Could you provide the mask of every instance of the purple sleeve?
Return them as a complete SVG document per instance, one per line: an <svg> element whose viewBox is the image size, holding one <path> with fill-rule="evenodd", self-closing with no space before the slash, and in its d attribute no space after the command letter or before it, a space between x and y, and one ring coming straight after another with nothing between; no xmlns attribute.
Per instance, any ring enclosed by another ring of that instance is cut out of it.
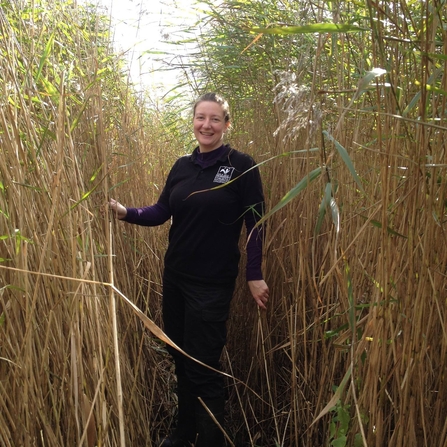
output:
<svg viewBox="0 0 447 447"><path fill-rule="evenodd" d="M170 185L172 177L179 162L179 159L171 169L162 192L156 204L149 206L138 208L127 208L127 215L123 220L129 223L145 226L157 226L166 222L172 216L169 202L170 190Z"/></svg>
<svg viewBox="0 0 447 447"><path fill-rule="evenodd" d="M159 202L158 201L155 205L138 208L127 208L127 215L123 220L126 222L143 226L155 226L160 225L167 221L171 217L171 213L169 207Z"/></svg>
<svg viewBox="0 0 447 447"><path fill-rule="evenodd" d="M264 197L261 178L258 167L254 169L249 169L242 177L243 205L247 208L244 217L248 240L247 241L247 256L246 277L247 281L258 280L263 280L262 268L262 259L263 245L265 234L265 225L256 226L256 223L260 220L264 213ZM249 156L248 163L248 169L255 165L255 161Z"/></svg>
<svg viewBox="0 0 447 447"><path fill-rule="evenodd" d="M263 237L263 226L254 227L257 221L254 213L249 211L245 216L245 222L248 240L247 243L247 254L246 277L246 281L258 280L262 280L263 278L261 267L262 261Z"/></svg>

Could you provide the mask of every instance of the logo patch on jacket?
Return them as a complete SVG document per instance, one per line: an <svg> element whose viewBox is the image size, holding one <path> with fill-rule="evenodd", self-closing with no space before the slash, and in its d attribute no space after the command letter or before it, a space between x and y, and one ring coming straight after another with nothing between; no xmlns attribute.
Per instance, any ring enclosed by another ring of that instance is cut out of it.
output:
<svg viewBox="0 0 447 447"><path fill-rule="evenodd" d="M226 183L231 180L231 178L235 168L232 167L222 166L220 167L219 167L218 171L213 181L213 182L218 183Z"/></svg>

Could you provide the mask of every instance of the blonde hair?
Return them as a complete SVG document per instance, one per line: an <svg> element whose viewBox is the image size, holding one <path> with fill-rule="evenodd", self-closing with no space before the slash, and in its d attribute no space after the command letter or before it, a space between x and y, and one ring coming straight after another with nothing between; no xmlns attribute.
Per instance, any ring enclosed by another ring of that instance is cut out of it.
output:
<svg viewBox="0 0 447 447"><path fill-rule="evenodd" d="M208 101L209 102L214 102L220 105L223 109L225 122L229 122L231 118L230 115L230 111L228 102L221 96L216 93L212 92L203 95L198 98L193 107L193 117L195 114L196 108L199 103Z"/></svg>

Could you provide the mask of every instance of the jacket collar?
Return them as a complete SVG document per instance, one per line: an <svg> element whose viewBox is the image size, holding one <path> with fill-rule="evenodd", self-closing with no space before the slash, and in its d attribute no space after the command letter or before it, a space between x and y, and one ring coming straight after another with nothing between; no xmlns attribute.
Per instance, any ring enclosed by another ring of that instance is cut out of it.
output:
<svg viewBox="0 0 447 447"><path fill-rule="evenodd" d="M207 160L211 161L211 165L218 161L226 161L230 152L232 149L229 144L225 144L214 150L205 154L201 154L198 147L195 148L191 155L190 161L194 163L200 164L199 157L204 156L203 160L208 164Z"/></svg>

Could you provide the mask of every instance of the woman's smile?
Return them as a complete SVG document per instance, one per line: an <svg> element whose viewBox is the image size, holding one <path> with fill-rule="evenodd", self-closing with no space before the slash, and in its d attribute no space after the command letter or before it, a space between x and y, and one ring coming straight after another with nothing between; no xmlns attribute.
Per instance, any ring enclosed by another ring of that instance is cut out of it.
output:
<svg viewBox="0 0 447 447"><path fill-rule="evenodd" d="M200 152L209 152L221 146L222 144L224 134L229 126L229 122L225 122L225 115L221 105L217 103L209 101L203 101L198 104L195 111L193 122L194 134L199 144Z"/></svg>

